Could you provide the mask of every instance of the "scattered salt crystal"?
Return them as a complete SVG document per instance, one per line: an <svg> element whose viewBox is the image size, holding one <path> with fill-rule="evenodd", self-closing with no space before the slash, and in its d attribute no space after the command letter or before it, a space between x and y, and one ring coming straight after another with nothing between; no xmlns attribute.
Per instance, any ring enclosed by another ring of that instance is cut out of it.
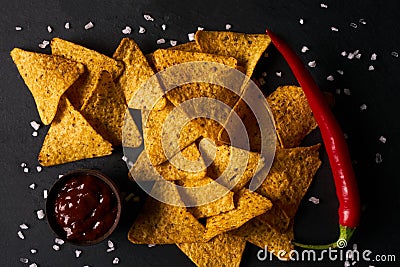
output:
<svg viewBox="0 0 400 267"><path fill-rule="evenodd" d="M18 26L16 26L15 29L17 31L21 31L22 29L22 27Z"/></svg>
<svg viewBox="0 0 400 267"><path fill-rule="evenodd" d="M58 177L59 178L63 177L63 174L59 174Z"/></svg>
<svg viewBox="0 0 400 267"><path fill-rule="evenodd" d="M313 68L316 67L316 61L310 61L309 63L308 61L308 66Z"/></svg>
<svg viewBox="0 0 400 267"><path fill-rule="evenodd" d="M42 167L41 166L37 166L36 168L37 172L41 172L42 171Z"/></svg>
<svg viewBox="0 0 400 267"><path fill-rule="evenodd" d="M132 30L130 26L126 26L122 31L123 34L131 34Z"/></svg>
<svg viewBox="0 0 400 267"><path fill-rule="evenodd" d="M120 259L117 257L114 258L112 263L115 265L119 264Z"/></svg>
<svg viewBox="0 0 400 267"><path fill-rule="evenodd" d="M267 75L267 73L266 72L262 72L261 76L262 74L262 77L266 77Z"/></svg>
<svg viewBox="0 0 400 267"><path fill-rule="evenodd" d="M164 32L167 28L167 25L166 24L162 24L161 27Z"/></svg>
<svg viewBox="0 0 400 267"><path fill-rule="evenodd" d="M29 189L30 187L33 191L36 187L36 184L33 183L29 185Z"/></svg>
<svg viewBox="0 0 400 267"><path fill-rule="evenodd" d="M304 20L301 18L300 20L299 18L299 22L302 26L304 24Z"/></svg>
<svg viewBox="0 0 400 267"><path fill-rule="evenodd" d="M132 161L128 161L127 165L131 168L134 164Z"/></svg>
<svg viewBox="0 0 400 267"><path fill-rule="evenodd" d="M164 38L160 38L162 39L159 39L155 42L158 44L164 44L166 42Z"/></svg>
<svg viewBox="0 0 400 267"><path fill-rule="evenodd" d="M29 261L29 259L25 258L21 258L18 260L22 263L23 263L27 264Z"/></svg>
<svg viewBox="0 0 400 267"><path fill-rule="evenodd" d="M84 26L85 30L88 30L94 27L94 25L91 21L89 22Z"/></svg>
<svg viewBox="0 0 400 267"><path fill-rule="evenodd" d="M366 104L362 104L360 107L360 111L361 109L362 111L367 109L367 105Z"/></svg>
<svg viewBox="0 0 400 267"><path fill-rule="evenodd" d="M26 167L23 169L24 173L28 173L29 172L29 168Z"/></svg>
<svg viewBox="0 0 400 267"><path fill-rule="evenodd" d="M392 56L398 58L396 57L400 57L399 56L398 52L393 51L392 53L391 51L391 54Z"/></svg>
<svg viewBox="0 0 400 267"><path fill-rule="evenodd" d="M28 266L31 267L38 267L38 266L36 263L32 263Z"/></svg>
<svg viewBox="0 0 400 267"><path fill-rule="evenodd" d="M370 60L375 61L377 58L377 54L375 53L374 52L371 56Z"/></svg>
<svg viewBox="0 0 400 267"><path fill-rule="evenodd" d="M360 53L354 56L358 59L360 59L362 55L362 54L361 55Z"/></svg>
<svg viewBox="0 0 400 267"><path fill-rule="evenodd" d="M346 51L342 51L341 54L343 56L347 56L347 52Z"/></svg>
<svg viewBox="0 0 400 267"><path fill-rule="evenodd" d="M204 30L204 27L198 26L197 29L199 31Z"/></svg>
<svg viewBox="0 0 400 267"><path fill-rule="evenodd" d="M311 202L314 204L319 204L319 199L315 197L310 197L309 200Z"/></svg>
<svg viewBox="0 0 400 267"><path fill-rule="evenodd" d="M374 70L374 66L372 65L371 64L368 68L369 71L373 71Z"/></svg>
<svg viewBox="0 0 400 267"><path fill-rule="evenodd" d="M177 45L177 41L175 40L170 40L170 45L172 46L176 46Z"/></svg>
<svg viewBox="0 0 400 267"><path fill-rule="evenodd" d="M23 162L23 164L22 162L20 166L22 167L26 167L27 165L27 164Z"/></svg>
<svg viewBox="0 0 400 267"><path fill-rule="evenodd" d="M195 39L195 34L193 33L189 33L188 36L189 41L194 41Z"/></svg>
<svg viewBox="0 0 400 267"><path fill-rule="evenodd" d="M79 258L82 252L81 250L75 250L75 257L78 258Z"/></svg>
<svg viewBox="0 0 400 267"><path fill-rule="evenodd" d="M30 250L31 254L36 254L37 252L37 250L36 249L32 249Z"/></svg>
<svg viewBox="0 0 400 267"><path fill-rule="evenodd" d="M38 219L41 220L45 217L45 214L43 210L41 209L42 210L37 210L36 213Z"/></svg>
<svg viewBox="0 0 400 267"><path fill-rule="evenodd" d="M339 94L341 93L341 89L337 89L335 90L336 94L340 95Z"/></svg>
<svg viewBox="0 0 400 267"><path fill-rule="evenodd" d="M337 70L337 74L338 72L341 76L342 74L343 76L344 72L343 70Z"/></svg>
<svg viewBox="0 0 400 267"><path fill-rule="evenodd" d="M328 5L327 5L323 3L320 4L321 8L328 8Z"/></svg>
<svg viewBox="0 0 400 267"><path fill-rule="evenodd" d="M122 159L125 163L128 159L125 155L122 157Z"/></svg>
<svg viewBox="0 0 400 267"><path fill-rule="evenodd" d="M110 240L108 240L107 243L108 247L110 248L114 247L114 245L112 241Z"/></svg>
<svg viewBox="0 0 400 267"><path fill-rule="evenodd" d="M333 26L331 28L332 31L337 32L339 31L339 29Z"/></svg>
<svg viewBox="0 0 400 267"><path fill-rule="evenodd" d="M344 94L349 95L351 95L351 93L350 89L346 88L343 89Z"/></svg>
<svg viewBox="0 0 400 267"><path fill-rule="evenodd" d="M116 249L113 247L111 248L109 248L105 251L108 253L113 251Z"/></svg>
<svg viewBox="0 0 400 267"><path fill-rule="evenodd" d="M25 237L22 232L23 231L18 231L17 234L20 239L24 240L25 238Z"/></svg>
<svg viewBox="0 0 400 267"><path fill-rule="evenodd" d="M37 137L38 136L38 132L37 131L33 131L32 134L33 137Z"/></svg>
<svg viewBox="0 0 400 267"><path fill-rule="evenodd" d="M144 27L140 26L139 27L139 32L138 30L139 34L142 34L146 32L146 29Z"/></svg>
<svg viewBox="0 0 400 267"><path fill-rule="evenodd" d="M24 223L20 225L19 224L20 229L25 230L29 228L29 226Z"/></svg>
<svg viewBox="0 0 400 267"><path fill-rule="evenodd" d="M155 244L148 244L149 249L150 248L155 246Z"/></svg>
<svg viewBox="0 0 400 267"><path fill-rule="evenodd" d="M44 48L48 47L46 46L50 44L50 42L46 40L42 40L44 41L38 45L40 49L41 48L44 49Z"/></svg>
<svg viewBox="0 0 400 267"><path fill-rule="evenodd" d="M282 76L282 72L276 72L276 76L281 77Z"/></svg>
<svg viewBox="0 0 400 267"><path fill-rule="evenodd" d="M350 26L353 28L357 28L358 26L356 23L352 22L351 21Z"/></svg>
<svg viewBox="0 0 400 267"><path fill-rule="evenodd" d="M359 18L359 22L364 25L368 23L364 20L366 19L361 18L360 20Z"/></svg>
<svg viewBox="0 0 400 267"><path fill-rule="evenodd" d="M304 53L308 51L310 49L306 46L304 46L301 48L301 52Z"/></svg>
<svg viewBox="0 0 400 267"><path fill-rule="evenodd" d="M359 54L359 50L355 50L354 52L350 52L347 57L348 59L352 59L358 55Z"/></svg>
<svg viewBox="0 0 400 267"><path fill-rule="evenodd" d="M62 245L66 242L64 240L59 238L55 238L54 242L58 245Z"/></svg>
<svg viewBox="0 0 400 267"><path fill-rule="evenodd" d="M55 245L52 246L52 247L55 251L59 251L60 250L60 246L59 246L55 244Z"/></svg>
<svg viewBox="0 0 400 267"><path fill-rule="evenodd" d="M225 27L226 30L230 30L232 27L232 25L230 24L226 24Z"/></svg>
<svg viewBox="0 0 400 267"><path fill-rule="evenodd" d="M64 26L65 29L70 29L70 23L68 22L66 22Z"/></svg>
<svg viewBox="0 0 400 267"><path fill-rule="evenodd" d="M328 81L334 81L334 79L333 75L329 75L327 78Z"/></svg>
<svg viewBox="0 0 400 267"><path fill-rule="evenodd" d="M51 26L47 26L47 30L50 34L53 30Z"/></svg>
<svg viewBox="0 0 400 267"><path fill-rule="evenodd" d="M151 15L147 14L144 14L143 16L146 21L154 21L154 19Z"/></svg>
<svg viewBox="0 0 400 267"><path fill-rule="evenodd" d="M382 163L383 159L381 154L380 153L376 153L375 158L375 162L378 164Z"/></svg>
<svg viewBox="0 0 400 267"><path fill-rule="evenodd" d="M379 141L383 143L386 143L387 140L386 137L382 136L380 136Z"/></svg>

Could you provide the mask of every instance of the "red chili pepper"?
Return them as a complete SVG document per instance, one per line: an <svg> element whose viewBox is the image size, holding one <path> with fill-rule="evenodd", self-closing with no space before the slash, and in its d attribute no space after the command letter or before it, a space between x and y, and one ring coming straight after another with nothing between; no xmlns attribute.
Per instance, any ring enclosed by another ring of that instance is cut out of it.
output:
<svg viewBox="0 0 400 267"><path fill-rule="evenodd" d="M285 59L295 76L303 90L320 129L324 144L327 152L333 175L335 184L337 197L339 202L339 223L340 233L339 240L335 243L324 245L306 245L295 243L295 245L306 248L321 249L325 249L329 247L337 247L340 240L348 241L359 223L360 217L360 199L356 180L348 148L343 133L328 104L323 94L307 69L295 52L281 39L271 31L267 30L267 33L275 46Z"/></svg>

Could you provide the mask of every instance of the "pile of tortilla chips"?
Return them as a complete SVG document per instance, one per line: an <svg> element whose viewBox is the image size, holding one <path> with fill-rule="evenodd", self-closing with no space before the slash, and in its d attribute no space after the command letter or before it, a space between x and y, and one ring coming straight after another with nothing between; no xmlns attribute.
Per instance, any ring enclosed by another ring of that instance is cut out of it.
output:
<svg viewBox="0 0 400 267"><path fill-rule="evenodd" d="M292 248L294 217L300 203L321 163L319 159L319 144L309 147L298 147L305 136L317 126L301 88L294 86L282 86L266 98L275 119L277 142L276 155L269 174L255 193L246 188L256 171L260 156L261 132L253 114L241 97L220 86L204 83L193 83L185 84L167 92L151 110L142 110L142 116L146 113L147 120L143 125L143 140L132 118L127 117L124 131L128 130L123 141L121 132L127 105L132 98L144 97L135 95L139 88L156 72L181 63L200 61L221 63L241 71L250 78L257 63L270 43L270 38L264 34L248 34L228 32L197 31L195 41L167 49L160 49L149 55L144 55L133 40L124 37L112 58L56 37L51 43L52 55L39 54L16 49L11 52L12 57L34 98L42 121L50 126L38 158L42 165L47 166L110 154L113 147L120 145L138 147L144 142L145 148L130 171L131 179L148 179L154 171L170 182L189 188L207 185L213 182L215 191L225 189L228 185L214 181L228 169L231 156L242 149L231 146L229 138L222 125L213 120L198 117L186 124L179 134L179 148L185 158L197 162L204 167L197 171L190 171L179 169L167 159L163 149L162 134L164 123L175 107L188 100L200 97L214 98L223 102L239 115L246 127L250 143L248 162L242 175L235 178L235 185L229 192L213 202L195 207L173 206L149 197L128 233L128 239L134 244L174 244L198 266L239 266L247 242L276 253L280 250L289 252ZM153 190L182 202L195 196L182 196L180 192L164 188L162 184L154 183ZM213 163L206 167L206 159L200 151L204 140L212 140L215 144ZM279 256L288 258L288 254Z"/></svg>

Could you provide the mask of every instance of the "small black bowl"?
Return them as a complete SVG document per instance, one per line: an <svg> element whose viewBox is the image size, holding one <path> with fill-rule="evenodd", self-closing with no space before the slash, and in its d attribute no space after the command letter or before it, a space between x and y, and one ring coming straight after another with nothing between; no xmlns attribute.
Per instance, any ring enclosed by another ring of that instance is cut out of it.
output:
<svg viewBox="0 0 400 267"><path fill-rule="evenodd" d="M98 243L104 240L111 235L117 226L120 220L122 207L120 194L118 188L111 179L99 171L87 169L78 169L70 172L64 175L56 181L50 190L46 202L46 214L47 220L51 228L57 236L61 238L66 241L76 245L93 245ZM114 222L110 228L105 233L93 240L68 239L65 232L62 228L57 221L55 214L55 204L58 194L70 179L84 176L91 176L99 179L99 182L104 182L111 190L115 198L117 210Z"/></svg>

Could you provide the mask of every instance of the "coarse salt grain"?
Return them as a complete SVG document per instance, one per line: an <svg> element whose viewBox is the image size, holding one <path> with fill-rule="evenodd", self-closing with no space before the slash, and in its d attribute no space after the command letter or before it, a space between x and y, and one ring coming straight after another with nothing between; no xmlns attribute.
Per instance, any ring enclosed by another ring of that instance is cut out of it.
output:
<svg viewBox="0 0 400 267"><path fill-rule="evenodd" d="M176 46L177 45L177 41L175 40L170 40L170 45L172 46Z"/></svg>
<svg viewBox="0 0 400 267"><path fill-rule="evenodd" d="M159 39L155 42L158 44L164 44L166 42L164 38L160 38L162 39Z"/></svg>
<svg viewBox="0 0 400 267"><path fill-rule="evenodd" d="M70 23L68 22L66 22L64 26L65 29L70 29Z"/></svg>
<svg viewBox="0 0 400 267"><path fill-rule="evenodd" d="M29 228L30 227L26 224L24 223L20 225L19 224L20 229L25 230Z"/></svg>
<svg viewBox="0 0 400 267"><path fill-rule="evenodd" d="M22 167L26 167L27 165L27 164L23 162L23 164L22 162L20 166Z"/></svg>
<svg viewBox="0 0 400 267"><path fill-rule="evenodd" d="M391 55L394 57L398 58L399 56L398 52L394 51L390 53L392 54Z"/></svg>
<svg viewBox="0 0 400 267"><path fill-rule="evenodd" d="M75 257L78 258L79 258L82 252L81 250L75 250Z"/></svg>
<svg viewBox="0 0 400 267"><path fill-rule="evenodd" d="M333 26L331 28L332 31L337 32L339 31L339 29Z"/></svg>
<svg viewBox="0 0 400 267"><path fill-rule="evenodd" d="M232 27L232 25L230 24L226 24L225 27L226 30L230 30Z"/></svg>
<svg viewBox="0 0 400 267"><path fill-rule="evenodd" d="M146 30L143 26L139 26L139 32L138 30L139 34L142 34L146 32Z"/></svg>
<svg viewBox="0 0 400 267"><path fill-rule="evenodd" d="M341 91L341 89L337 89L335 90L336 94L340 95Z"/></svg>
<svg viewBox="0 0 400 267"><path fill-rule="evenodd" d="M350 89L346 88L343 89L344 94L349 95L351 95L351 93Z"/></svg>
<svg viewBox="0 0 400 267"><path fill-rule="evenodd" d="M53 30L51 26L47 26L47 30L50 34Z"/></svg>
<svg viewBox="0 0 400 267"><path fill-rule="evenodd" d="M122 160L125 162L129 159L124 155L123 157L122 155Z"/></svg>
<svg viewBox="0 0 400 267"><path fill-rule="evenodd" d="M108 240L107 243L108 247L110 248L114 247L114 245L112 241L110 240Z"/></svg>
<svg viewBox="0 0 400 267"><path fill-rule="evenodd" d="M155 246L155 244L148 244L149 249L150 248Z"/></svg>
<svg viewBox="0 0 400 267"><path fill-rule="evenodd" d="M195 39L195 34L193 33L189 33L188 36L189 41L194 41Z"/></svg>
<svg viewBox="0 0 400 267"><path fill-rule="evenodd" d="M130 26L126 26L122 31L123 34L131 34L132 30Z"/></svg>
<svg viewBox="0 0 400 267"><path fill-rule="evenodd" d="M385 144L387 140L384 136L380 136L379 141Z"/></svg>
<svg viewBox="0 0 400 267"><path fill-rule="evenodd" d="M37 210L36 213L38 219L41 220L45 217L45 214L43 210L41 209L42 210Z"/></svg>
<svg viewBox="0 0 400 267"><path fill-rule="evenodd" d="M28 173L29 172L29 168L25 167L23 170L24 173Z"/></svg>
<svg viewBox="0 0 400 267"><path fill-rule="evenodd" d="M320 4L321 8L328 8L328 5L324 3L322 3Z"/></svg>
<svg viewBox="0 0 400 267"><path fill-rule="evenodd" d="M310 61L309 63L308 61L308 66L313 68L316 67L316 61Z"/></svg>
<svg viewBox="0 0 400 267"><path fill-rule="evenodd" d="M361 55L360 53L356 55L355 58L360 59L362 55L362 53Z"/></svg>
<svg viewBox="0 0 400 267"><path fill-rule="evenodd" d="M347 52L346 51L342 51L341 54L342 56L346 56L347 54Z"/></svg>
<svg viewBox="0 0 400 267"><path fill-rule="evenodd" d="M59 174L58 177L59 178L63 177L63 174Z"/></svg>
<svg viewBox="0 0 400 267"><path fill-rule="evenodd" d="M31 267L38 267L38 266L36 263L32 263L28 266Z"/></svg>
<svg viewBox="0 0 400 267"><path fill-rule="evenodd" d="M31 254L36 254L37 252L37 250L35 249L30 249Z"/></svg>
<svg viewBox="0 0 400 267"><path fill-rule="evenodd" d="M154 19L151 15L147 14L144 14L143 16L146 21L154 21Z"/></svg>
<svg viewBox="0 0 400 267"><path fill-rule="evenodd" d="M18 231L17 234L20 239L24 240L25 238L24 233L23 235L22 231Z"/></svg>
<svg viewBox="0 0 400 267"><path fill-rule="evenodd" d="M367 109L367 105L366 104L362 104L360 107L361 112L362 111Z"/></svg>
<svg viewBox="0 0 400 267"><path fill-rule="evenodd" d="M282 72L276 72L276 74L275 72L276 76L281 77L282 76Z"/></svg>
<svg viewBox="0 0 400 267"><path fill-rule="evenodd" d="M105 251L108 253L113 251L116 249L113 247L111 248L109 248Z"/></svg>
<svg viewBox="0 0 400 267"><path fill-rule="evenodd" d="M55 244L51 247L56 251L59 251L60 250L60 246L59 246Z"/></svg>
<svg viewBox="0 0 400 267"><path fill-rule="evenodd" d="M35 121L31 121L30 124L32 128L36 131L40 128L40 123L39 123Z"/></svg>
<svg viewBox="0 0 400 267"><path fill-rule="evenodd" d="M375 61L377 59L377 55L378 54L375 53L371 54L370 60L373 61Z"/></svg>
<svg viewBox="0 0 400 267"><path fill-rule="evenodd" d="M44 48L48 47L46 46L50 44L50 42L46 40L42 40L44 41L38 45L40 49L41 48L44 49Z"/></svg>
<svg viewBox="0 0 400 267"><path fill-rule="evenodd" d="M37 137L38 136L38 132L37 131L33 131L32 134L33 137Z"/></svg>
<svg viewBox="0 0 400 267"><path fill-rule="evenodd" d="M310 197L308 200L314 204L319 204L319 199L315 197Z"/></svg>
<svg viewBox="0 0 400 267"><path fill-rule="evenodd" d="M133 161L128 161L127 165L129 166L127 167L131 167L129 168L133 167L134 163Z"/></svg>
<svg viewBox="0 0 400 267"><path fill-rule="evenodd" d="M337 74L338 72L341 76L342 74L343 76L344 72L343 70L337 70Z"/></svg>
<svg viewBox="0 0 400 267"><path fill-rule="evenodd" d="M167 25L166 24L162 24L161 27L164 32L167 28Z"/></svg>
<svg viewBox="0 0 400 267"><path fill-rule="evenodd" d="M304 53L310 50L309 49L307 46L303 46L301 49L301 52Z"/></svg>
<svg viewBox="0 0 400 267"><path fill-rule="evenodd" d="M375 69L373 65L370 65L368 68L369 71L373 71Z"/></svg>
<svg viewBox="0 0 400 267"><path fill-rule="evenodd" d="M365 25L368 23L364 20L366 19L361 18L360 20L359 18L359 22L364 25Z"/></svg>
<svg viewBox="0 0 400 267"><path fill-rule="evenodd" d="M43 198L46 199L47 199L48 195L48 191L49 190L45 189L43 191Z"/></svg>
<svg viewBox="0 0 400 267"><path fill-rule="evenodd" d="M62 245L66 242L64 240L59 238L55 238L54 242L56 242L54 243L58 245Z"/></svg>
<svg viewBox="0 0 400 267"><path fill-rule="evenodd" d="M42 171L42 167L41 166L37 166L36 168L37 172L41 172Z"/></svg>
<svg viewBox="0 0 400 267"><path fill-rule="evenodd" d="M327 78L328 81L334 81L334 79L333 75L329 75Z"/></svg>
<svg viewBox="0 0 400 267"><path fill-rule="evenodd" d="M198 26L197 29L199 31L204 30L204 27Z"/></svg>
<svg viewBox="0 0 400 267"><path fill-rule="evenodd" d="M352 22L350 23L350 27L355 28L359 27L358 26L356 23Z"/></svg>
<svg viewBox="0 0 400 267"><path fill-rule="evenodd" d="M33 183L29 185L29 188L33 190L36 188L36 184Z"/></svg>
<svg viewBox="0 0 400 267"><path fill-rule="evenodd" d="M357 262L358 261L353 261L352 263L353 267Z"/></svg>
<svg viewBox="0 0 400 267"><path fill-rule="evenodd" d="M22 29L22 27L18 26L16 26L15 29L17 31L21 31Z"/></svg>
<svg viewBox="0 0 400 267"><path fill-rule="evenodd" d="M302 26L304 24L304 20L301 18L300 20L299 18L299 22Z"/></svg>
<svg viewBox="0 0 400 267"><path fill-rule="evenodd" d="M85 30L88 30L93 28L94 26L94 25L91 21L89 22L84 26Z"/></svg>
<svg viewBox="0 0 400 267"><path fill-rule="evenodd" d="M112 263L115 265L119 264L120 260L118 257L116 257L114 258Z"/></svg>
<svg viewBox="0 0 400 267"><path fill-rule="evenodd" d="M29 259L25 258L21 258L18 260L22 263L23 263L27 264L29 261Z"/></svg>
<svg viewBox="0 0 400 267"><path fill-rule="evenodd" d="M382 163L383 159L382 155L380 153L376 153L375 158L375 162L378 164Z"/></svg>

